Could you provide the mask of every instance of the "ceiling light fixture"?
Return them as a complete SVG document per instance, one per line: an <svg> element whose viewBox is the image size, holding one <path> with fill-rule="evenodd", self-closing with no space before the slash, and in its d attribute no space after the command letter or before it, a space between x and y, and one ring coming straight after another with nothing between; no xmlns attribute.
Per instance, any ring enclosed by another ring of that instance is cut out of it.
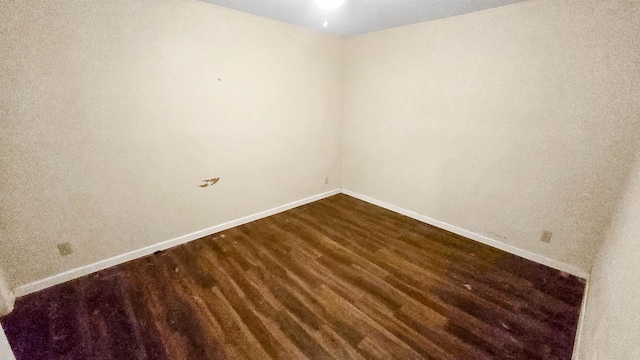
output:
<svg viewBox="0 0 640 360"><path fill-rule="evenodd" d="M332 16L331 11L337 8L343 4L345 0L315 0L316 4L321 8L325 10L325 17L323 25L325 28L329 26L330 22L334 21L333 20Z"/></svg>

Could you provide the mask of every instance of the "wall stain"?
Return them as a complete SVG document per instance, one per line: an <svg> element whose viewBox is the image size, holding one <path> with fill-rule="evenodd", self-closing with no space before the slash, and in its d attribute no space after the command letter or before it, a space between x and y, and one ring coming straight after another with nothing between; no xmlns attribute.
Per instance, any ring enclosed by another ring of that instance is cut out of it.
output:
<svg viewBox="0 0 640 360"><path fill-rule="evenodd" d="M69 201L71 206L75 213L86 218L90 218L96 216L98 212L98 207L92 197L90 193L82 192L78 192L69 194Z"/></svg>
<svg viewBox="0 0 640 360"><path fill-rule="evenodd" d="M219 178L215 178L203 180L203 184L197 186L203 188L214 185L215 184L219 181L220 178L218 177Z"/></svg>

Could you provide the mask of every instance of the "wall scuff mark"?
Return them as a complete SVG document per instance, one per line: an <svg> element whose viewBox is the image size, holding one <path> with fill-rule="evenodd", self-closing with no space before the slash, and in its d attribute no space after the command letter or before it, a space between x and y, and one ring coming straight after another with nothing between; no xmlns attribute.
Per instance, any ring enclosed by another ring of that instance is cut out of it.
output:
<svg viewBox="0 0 640 360"><path fill-rule="evenodd" d="M215 178L203 180L203 184L197 186L203 188L214 185L215 184L219 181L220 178L218 177L219 178Z"/></svg>

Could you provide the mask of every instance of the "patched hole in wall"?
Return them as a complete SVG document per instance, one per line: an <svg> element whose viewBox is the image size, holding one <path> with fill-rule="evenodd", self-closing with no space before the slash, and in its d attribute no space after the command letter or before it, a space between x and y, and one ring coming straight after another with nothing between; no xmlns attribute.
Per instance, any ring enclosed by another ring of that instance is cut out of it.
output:
<svg viewBox="0 0 640 360"><path fill-rule="evenodd" d="M547 243L549 243L551 242L552 232L547 230L544 230L540 239L540 241Z"/></svg>
<svg viewBox="0 0 640 360"><path fill-rule="evenodd" d="M65 242L57 245L57 247L59 251L61 256L66 256L72 254L74 251L72 246L71 243L67 242Z"/></svg>
<svg viewBox="0 0 640 360"><path fill-rule="evenodd" d="M76 192L69 195L69 201L71 206L75 213L86 218L95 217L98 213L99 206L95 202L92 197L91 194L87 193Z"/></svg>

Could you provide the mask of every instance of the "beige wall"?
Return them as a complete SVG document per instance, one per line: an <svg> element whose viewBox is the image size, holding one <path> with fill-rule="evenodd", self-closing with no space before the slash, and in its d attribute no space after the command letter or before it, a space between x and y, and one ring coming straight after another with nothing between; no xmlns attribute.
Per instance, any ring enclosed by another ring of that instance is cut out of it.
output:
<svg viewBox="0 0 640 360"><path fill-rule="evenodd" d="M343 187L576 267L588 271L617 201L629 164L640 111L638 25L640 21L640 1L545 0L527 2L460 16L383 31L348 39L345 57L345 115ZM550 245L539 241L543 228L554 233Z"/></svg>
<svg viewBox="0 0 640 360"><path fill-rule="evenodd" d="M341 38L191 0L27 1L0 0L0 223L9 236L2 243L1 262L13 287L81 266L339 187L340 145L343 87ZM55 244L70 240L77 253L62 258ZM203 179L221 177L217 185L204 189L198 187Z"/></svg>
<svg viewBox="0 0 640 360"><path fill-rule="evenodd" d="M13 353L11 349L5 334L1 327L0 328L0 359L7 360L15 360L14 354Z"/></svg>
<svg viewBox="0 0 640 360"><path fill-rule="evenodd" d="M584 325L581 335L578 359L583 360L636 360L640 352L640 286L638 286L638 276L640 269L638 258L640 247L640 154L639 152L635 171L629 183L620 206L595 262L590 280L586 311L583 319Z"/></svg>
<svg viewBox="0 0 640 360"><path fill-rule="evenodd" d="M344 187L588 271L621 191L638 125L640 65L638 30L640 2L631 0L533 1L370 34L346 40L192 0L80 2L0 0L0 227L2 232L0 260L13 287L335 188ZM55 244L70 240L77 253L60 258ZM199 189L200 180L219 176L222 180L212 188ZM555 232L550 245L538 241L543 228Z"/></svg>
<svg viewBox="0 0 640 360"><path fill-rule="evenodd" d="M0 268L0 317L8 314L12 311L14 307L15 297L8 284L6 280L2 270Z"/></svg>

